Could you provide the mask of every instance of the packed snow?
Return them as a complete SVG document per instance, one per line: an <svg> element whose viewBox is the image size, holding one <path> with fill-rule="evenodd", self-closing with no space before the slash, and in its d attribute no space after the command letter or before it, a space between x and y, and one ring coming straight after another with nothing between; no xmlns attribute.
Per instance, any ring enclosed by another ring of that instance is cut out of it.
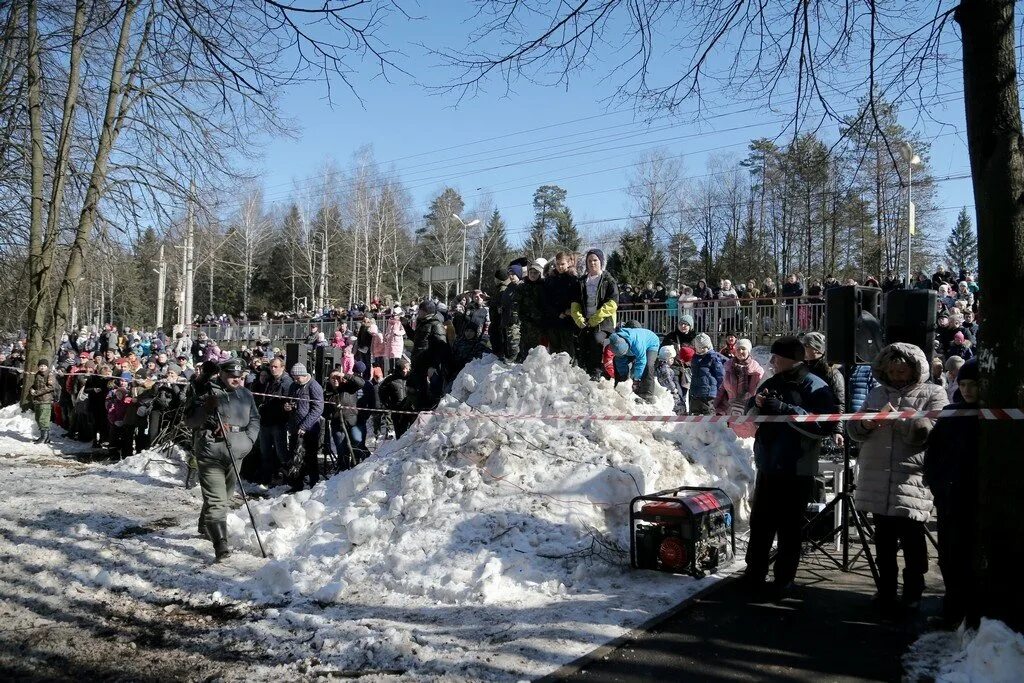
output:
<svg viewBox="0 0 1024 683"><path fill-rule="evenodd" d="M26 465L9 473L3 486L50 477L50 495L23 493L5 502L4 525L33 527L14 535L41 540L11 546L0 536L0 554L27 562L33 582L74 587L97 600L137 600L148 604L227 608L245 617L219 624L216 637L232 647L259 651L261 669L246 676L274 678L288 672L405 671L431 677L512 680L543 675L624 633L719 579L721 575L700 579L628 569L628 504L635 495L685 485L719 485L733 498L739 518L746 518L753 476L750 440L740 440L724 425L590 420L586 416L670 414L671 398L660 390L653 405L638 403L628 389L608 381L593 383L564 356L536 349L522 365L507 365L492 358L472 362L460 376L434 416L422 416L401 440L385 442L368 462L298 494L250 500L268 559L262 560L246 510L239 507L228 519L234 554L228 562L212 565L210 544L195 534L198 490L183 490L184 454L176 449L142 453L119 463L68 475ZM10 505L58 508L60 515L37 508L21 519ZM508 415L557 415L565 419L512 418ZM118 497L131 496L132 504L125 507Z"/></svg>
<svg viewBox="0 0 1024 683"><path fill-rule="evenodd" d="M936 632L927 634L918 639L911 647L903 663L909 681L935 681L939 683L1016 683L1024 678L1024 635L1014 631L1001 621L982 618L978 630L962 628L954 632Z"/></svg>

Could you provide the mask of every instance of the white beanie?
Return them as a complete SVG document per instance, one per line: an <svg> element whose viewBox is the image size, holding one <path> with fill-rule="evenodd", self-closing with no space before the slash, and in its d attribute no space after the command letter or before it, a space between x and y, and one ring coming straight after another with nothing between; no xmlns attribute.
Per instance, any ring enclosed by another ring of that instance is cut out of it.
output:
<svg viewBox="0 0 1024 683"><path fill-rule="evenodd" d="M541 257L539 257L530 264L529 268L539 270L543 274L545 268L547 264L547 260Z"/></svg>
<svg viewBox="0 0 1024 683"><path fill-rule="evenodd" d="M705 333L699 333L694 340L694 347L698 352L710 350L712 347L712 343L710 337Z"/></svg>
<svg viewBox="0 0 1024 683"><path fill-rule="evenodd" d="M748 339L739 339L736 344L736 348L742 348L748 351L748 352L752 350L752 342Z"/></svg>
<svg viewBox="0 0 1024 683"><path fill-rule="evenodd" d="M660 360L669 361L673 360L676 356L676 352L674 347L670 345L666 346L662 346L659 350L658 356Z"/></svg>

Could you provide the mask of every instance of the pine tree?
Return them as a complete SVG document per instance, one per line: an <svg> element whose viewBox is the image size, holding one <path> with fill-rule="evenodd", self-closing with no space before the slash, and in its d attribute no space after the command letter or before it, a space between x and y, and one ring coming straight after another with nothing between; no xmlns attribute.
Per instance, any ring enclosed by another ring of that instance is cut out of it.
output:
<svg viewBox="0 0 1024 683"><path fill-rule="evenodd" d="M608 268L620 283L641 286L648 281L663 281L667 271L664 255L660 250L653 237L653 232L642 228L629 230L623 233L619 248L614 251L608 262Z"/></svg>
<svg viewBox="0 0 1024 683"><path fill-rule="evenodd" d="M507 240L505 221L496 207L487 222L476 252L475 264L470 284L475 287L479 287L492 296L497 290L497 283L494 276L496 272L506 268L510 258L510 247Z"/></svg>
<svg viewBox="0 0 1024 683"><path fill-rule="evenodd" d="M566 209L564 202L567 193L563 188L553 185L543 185L535 191L533 201L535 219L530 231L525 247L526 253L531 260L541 257L547 258L551 256L548 252L552 246L549 240L549 232L557 231L559 219Z"/></svg>
<svg viewBox="0 0 1024 683"><path fill-rule="evenodd" d="M557 219L555 237L555 246L557 251L579 252L582 242L581 237L574 223L570 207L566 207L560 213Z"/></svg>
<svg viewBox="0 0 1024 683"><path fill-rule="evenodd" d="M978 261L978 245L977 238L972 229L972 222L965 206L959 213L955 224L946 243L946 260L949 268L955 273L962 271L972 273L976 272Z"/></svg>

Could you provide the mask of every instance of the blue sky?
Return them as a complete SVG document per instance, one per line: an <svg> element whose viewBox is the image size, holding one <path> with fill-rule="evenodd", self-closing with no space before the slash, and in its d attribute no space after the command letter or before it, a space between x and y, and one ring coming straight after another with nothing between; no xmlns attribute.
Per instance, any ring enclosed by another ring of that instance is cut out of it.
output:
<svg viewBox="0 0 1024 683"><path fill-rule="evenodd" d="M464 9L457 3L426 4L431 19L419 21L395 20L387 33L389 42L405 51L400 60L419 83L402 74L394 74L391 83L372 75L368 64L354 80L363 104L337 88L333 107L326 101L323 86L291 89L282 100L284 112L299 124L299 137L271 139L266 145L260 169L268 202L287 202L296 182L301 182L331 160L344 167L357 149L371 144L377 161L384 168L393 167L413 196L418 214L446 184L458 188L466 201L469 218L479 203L489 198L504 214L514 243L521 240L532 215L532 191L541 184L557 184L568 190L568 203L585 233L600 235L624 226L624 222L595 222L632 213L625 189L629 167L647 150L659 148L681 157L687 176L703 175L709 155L744 155L749 139L779 135L788 111L770 112L761 102L735 101L725 93L712 93L705 101L712 109L702 122L661 117L645 122L624 103L607 103L617 81L603 78L607 63L575 78L568 87L549 87L520 83L507 95L503 83L493 82L487 91L457 102L455 95L434 94L422 85L443 82L448 74L415 43L456 47L466 42ZM963 108L956 66L939 92L950 93L923 115L908 108L901 112L902 123L933 141L931 167L935 177L963 173L970 167L963 133ZM974 203L969 179L942 182L939 186L940 223L951 227L960 206ZM838 130L834 124L823 128L822 137L834 141ZM661 60L655 69L670 69L669 60ZM844 109L855 107L852 98Z"/></svg>

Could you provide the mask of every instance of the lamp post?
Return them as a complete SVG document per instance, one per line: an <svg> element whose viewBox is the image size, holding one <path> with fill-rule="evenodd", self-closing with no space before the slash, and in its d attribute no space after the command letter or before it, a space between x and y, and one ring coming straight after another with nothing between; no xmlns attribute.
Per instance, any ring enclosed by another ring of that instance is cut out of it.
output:
<svg viewBox="0 0 1024 683"><path fill-rule="evenodd" d="M901 154L908 165L908 220L907 253L906 288L912 289L911 278L911 242L915 229L915 208L912 197L912 177L914 165L921 165L921 160L919 156L914 154L912 146L908 143L904 142L901 146Z"/></svg>
<svg viewBox="0 0 1024 683"><path fill-rule="evenodd" d="M479 219L474 219L467 223L461 219L459 215L453 213L452 217L458 221L463 226L464 230L462 250L462 257L460 271L459 291L456 294L460 294L464 291L465 279L466 255L466 249L468 229L481 223Z"/></svg>

